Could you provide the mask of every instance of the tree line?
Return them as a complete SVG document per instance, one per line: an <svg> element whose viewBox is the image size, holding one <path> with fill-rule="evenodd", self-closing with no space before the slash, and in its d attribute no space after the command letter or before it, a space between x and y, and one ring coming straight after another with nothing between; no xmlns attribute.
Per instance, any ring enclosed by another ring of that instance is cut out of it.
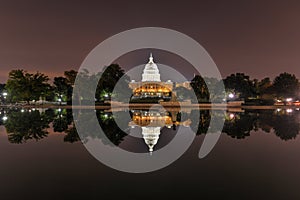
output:
<svg viewBox="0 0 300 200"><path fill-rule="evenodd" d="M273 81L268 77L261 79L263 80L253 79L249 79L251 78L243 73L232 74L222 80L218 80L213 78L207 78L196 75L191 81L191 86L197 98L198 102L209 102L209 100L214 98L218 101L231 100L243 100L247 103L260 104L274 104L275 100L279 100L283 102L287 99L300 100L300 90L299 92L300 85L298 80L295 75L284 72L275 77ZM180 100L192 95L190 91L185 88L181 87L177 89L177 95ZM225 90L221 90L223 85ZM210 92L208 88L211 88Z"/></svg>
<svg viewBox="0 0 300 200"><path fill-rule="evenodd" d="M129 81L129 77L126 76L124 71L118 64L113 64L106 67L103 71L96 74L90 74L86 69L79 73L74 70L65 71L63 76L56 77L55 76L51 84L49 76L39 72L34 73L30 73L22 69L13 70L9 72L7 84L0 84L0 91L1 95L5 91L7 94L6 98L1 100L4 101L13 103L20 102L27 102L28 105L30 101L37 101L41 100L53 102L61 101L70 103L72 102L74 85L76 78L81 81L86 85L85 91L81 91L81 100L84 100L85 94L90 92L88 82L94 81L98 78L101 77L98 82L95 96L98 101L102 101L107 97L111 96L115 86L121 77L127 84L120 84L122 91L130 92L128 85Z"/></svg>
<svg viewBox="0 0 300 200"><path fill-rule="evenodd" d="M79 92L81 96L76 97L83 101L85 96L89 96L92 90L87 89L91 81L99 80L97 85L95 97L97 101L102 101L108 98L115 97L116 100L127 100L128 96L132 92L128 86L130 79L122 68L117 64L113 64L104 68L104 70L96 74L90 74L86 69L79 73L75 70L65 71L63 76L55 77L50 84L50 78L41 72L31 73L21 69L9 71L9 77L6 84L0 84L0 95L6 90L7 94L4 101L11 102L19 102L24 101L28 103L33 100L60 101L71 103L73 96L73 88L76 77L81 81L83 86L86 85L85 90ZM217 101L232 100L243 100L247 103L262 104L273 104L276 99L284 101L288 98L299 99L300 95L299 88L299 81L295 75L284 72L280 74L273 80L267 77L260 80L252 79L247 75L243 73L232 74L222 80L218 80L213 78L202 77L198 74L192 79L190 83L192 90L183 87L179 87L175 89L178 101L196 96L198 102L208 102L212 99L217 99ZM119 93L113 93L117 85ZM2 95L0 100L4 100ZM225 91L221 89L225 87ZM194 91L194 95L190 94Z"/></svg>

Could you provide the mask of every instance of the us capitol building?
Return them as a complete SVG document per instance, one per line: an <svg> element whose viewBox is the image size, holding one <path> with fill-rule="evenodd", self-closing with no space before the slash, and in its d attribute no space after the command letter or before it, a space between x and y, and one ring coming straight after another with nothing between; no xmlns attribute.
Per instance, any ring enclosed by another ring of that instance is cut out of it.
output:
<svg viewBox="0 0 300 200"><path fill-rule="evenodd" d="M160 98L163 100L169 100L172 98L172 94L174 95L173 89L177 87L184 87L190 90L191 88L189 82L178 83L174 83L170 80L167 81L162 83L158 67L154 62L152 54L150 54L149 61L145 66L145 67L143 71L142 78L141 82L135 82L135 80L132 80L129 84L129 86L132 90L132 99L156 98Z"/></svg>
<svg viewBox="0 0 300 200"><path fill-rule="evenodd" d="M134 80L129 83L129 86L132 90L132 99L139 99L156 98L164 100L174 100L174 96L176 96L174 89L178 87L184 87L191 90L190 83L188 82L178 83L174 83L170 80L162 83L158 67L154 62L152 54L150 54L149 61L145 66L143 71L142 78L141 82L135 82ZM186 127L190 126L191 121L189 120L182 122L178 122L176 118L177 113L172 113L156 111L134 110L132 112L132 121L128 124L132 128L136 127L141 127L144 141L149 148L149 152L152 152L159 139L161 129L164 127L176 129L176 126L181 125L186 126Z"/></svg>

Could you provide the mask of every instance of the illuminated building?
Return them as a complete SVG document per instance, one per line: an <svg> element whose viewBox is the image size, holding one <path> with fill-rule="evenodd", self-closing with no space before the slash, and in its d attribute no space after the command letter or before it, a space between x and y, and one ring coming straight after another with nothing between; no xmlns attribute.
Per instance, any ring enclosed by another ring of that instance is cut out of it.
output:
<svg viewBox="0 0 300 200"><path fill-rule="evenodd" d="M145 67L143 71L142 78L143 79L139 82L135 82L133 79L129 84L129 86L132 90L132 94L133 93L132 99L151 98L159 98L165 100L170 100L172 97L173 86L177 87L181 86L186 88L191 89L189 83L190 82L178 83L174 84L171 80L169 80L165 82L161 81L161 79L158 67L156 63L154 62L152 54L150 54L149 60Z"/></svg>

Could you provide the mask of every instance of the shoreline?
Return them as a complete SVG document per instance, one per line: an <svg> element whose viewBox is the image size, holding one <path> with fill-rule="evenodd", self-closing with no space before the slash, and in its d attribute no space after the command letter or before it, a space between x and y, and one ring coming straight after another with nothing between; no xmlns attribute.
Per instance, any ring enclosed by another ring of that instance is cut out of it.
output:
<svg viewBox="0 0 300 200"><path fill-rule="evenodd" d="M83 106L61 105L0 105L0 108L23 108L28 109L33 108L56 109L60 108L69 109L101 109L105 110L110 109L147 109L153 107L164 107L168 109L172 109L172 108L176 109L180 108L187 109L207 109L205 110L214 109L220 110L231 109L253 110L279 109L285 109L300 108L300 104L299 106L293 105L238 105L218 104L214 104L213 109L211 104L203 104L179 105L170 105L150 104L126 104L122 105L103 105L87 106Z"/></svg>

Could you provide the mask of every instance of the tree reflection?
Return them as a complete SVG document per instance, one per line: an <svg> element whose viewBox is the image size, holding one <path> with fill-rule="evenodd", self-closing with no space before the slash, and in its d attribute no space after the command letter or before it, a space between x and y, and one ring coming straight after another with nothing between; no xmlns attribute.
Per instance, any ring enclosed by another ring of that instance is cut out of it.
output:
<svg viewBox="0 0 300 200"><path fill-rule="evenodd" d="M274 110L265 110L261 111L248 111L237 113L226 112L225 120L222 132L228 135L233 138L239 139L243 139L250 136L251 131L256 131L261 130L268 133L272 132L273 129L274 132L280 139L285 140L295 139L299 133L300 129L300 121L299 123L300 113L298 112L292 112L291 110L278 113L274 113ZM201 110L198 124L194 121L192 122L191 127L193 131L197 132L197 135L206 134L210 127L211 115L211 111L207 110ZM192 111L188 117L194 118L195 113L200 111ZM220 115L221 118L221 112Z"/></svg>
<svg viewBox="0 0 300 200"><path fill-rule="evenodd" d="M76 131L80 132L80 136L83 141L84 142L90 138L91 139L101 139L104 144L110 144L110 142L114 144L114 145L118 145L122 142L124 137L128 134L124 132L117 124L115 120L116 118L123 119L121 120L117 120L127 125L126 126L127 128L129 123L129 119L127 120L123 120L125 119L127 118L123 116L129 114L125 112L117 112L113 114L109 112L105 112L102 110L97 110L96 112L97 120L95 121L93 117L94 113L84 110L80 110L76 113L78 121L77 126L78 130ZM89 127L93 127L95 123L99 123L100 126L106 136L107 137L103 137L103 135L99 132L93 130ZM124 127L123 125L120 126Z"/></svg>
<svg viewBox="0 0 300 200"><path fill-rule="evenodd" d="M276 135L277 136L281 139L286 141L291 139L295 139L299 133L300 129L299 114L299 112L289 113L284 112L276 113L270 113L270 110L269 112L261 113L260 116L260 123L261 127L265 128L264 130L270 132L270 128L268 131L268 129L266 130L266 127L272 127Z"/></svg>
<svg viewBox="0 0 300 200"><path fill-rule="evenodd" d="M255 129L256 129L256 123L258 119L256 114L254 113L238 113L240 114L234 113L227 113L226 118L223 129L223 132L227 134L233 138L242 139L247 137L250 136L250 132Z"/></svg>
<svg viewBox="0 0 300 200"><path fill-rule="evenodd" d="M73 121L72 110L62 109L64 110L58 109L54 112L56 112L56 115L53 120L53 128L55 132L65 132L69 127Z"/></svg>
<svg viewBox="0 0 300 200"><path fill-rule="evenodd" d="M81 140L85 141L89 138L96 139L100 139L106 144L110 144L119 145L127 135L127 130L130 119L130 116L128 120L128 112L123 111L112 113L101 110L95 110L97 118L92 117L95 113L91 112L87 112L84 110L76 111L80 119L79 125L81 136L80 138L74 123L72 110L62 109L54 110L50 109L40 112L37 110L21 109L23 110L0 110L0 125L3 123L6 128L8 136L8 140L12 143L22 143L28 140L39 140L49 135L47 130L52 122L54 132L60 132L64 135L64 142L68 142L73 143ZM285 141L295 139L299 133L300 129L300 112L292 109L276 111L272 110L254 111L248 111L237 113L226 112L225 121L222 132L233 138L242 139L250 136L251 132L260 130L269 133L274 132L280 139ZM198 135L205 134L208 132L214 132L213 127L210 127L211 120L224 119L224 111L220 112L214 112L218 116L213 118L211 110L193 110L189 113L185 112L176 113L175 118L176 122L173 126L174 129L178 125L182 125L180 122L190 121L189 125L194 132ZM96 123L100 123L99 124L107 137L103 137L100 133L88 129Z"/></svg>
<svg viewBox="0 0 300 200"><path fill-rule="evenodd" d="M126 135L127 137L127 133L124 132L117 124L115 120L117 118L124 119L128 119L124 116L126 116L126 112L117 112L112 115L112 113L98 112L97 114L100 126L109 140L115 145L119 145L123 140ZM122 122L128 126L129 122L130 121L123 120ZM120 125L123 127L125 126ZM107 140L102 140L105 141Z"/></svg>
<svg viewBox="0 0 300 200"><path fill-rule="evenodd" d="M38 140L43 138L47 136L48 132L45 128L49 128L49 124L50 122L46 115L42 113L41 115L39 111L33 111L29 112L29 111L24 112L12 111L7 114L8 117L6 123L5 121L5 126L8 136L8 140L12 143L22 143L28 140L33 139Z"/></svg>
<svg viewBox="0 0 300 200"><path fill-rule="evenodd" d="M71 127L66 130L65 131L66 134L64 138L64 142L74 143L75 142L80 141L80 138L77 132L77 130L74 125L74 123Z"/></svg>

